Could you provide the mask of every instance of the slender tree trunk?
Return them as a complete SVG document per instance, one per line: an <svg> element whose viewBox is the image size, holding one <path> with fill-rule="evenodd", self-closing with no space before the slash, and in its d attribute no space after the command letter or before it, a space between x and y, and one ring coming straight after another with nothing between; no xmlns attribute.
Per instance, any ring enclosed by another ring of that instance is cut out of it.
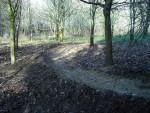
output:
<svg viewBox="0 0 150 113"><path fill-rule="evenodd" d="M64 26L61 30L61 37L60 42L63 42L64 38Z"/></svg>
<svg viewBox="0 0 150 113"><path fill-rule="evenodd" d="M66 14L64 1L62 0L62 4L61 8L62 8L61 21L61 35L60 42L63 42L64 41L64 37L65 33L64 35L65 31L65 20Z"/></svg>
<svg viewBox="0 0 150 113"><path fill-rule="evenodd" d="M18 49L19 47L19 37L20 29L20 25L18 25L18 28L16 29L16 33L15 37L16 35L15 42L15 48Z"/></svg>
<svg viewBox="0 0 150 113"><path fill-rule="evenodd" d="M63 42L64 41L65 31L65 13L62 18L61 27L61 35L60 42Z"/></svg>
<svg viewBox="0 0 150 113"><path fill-rule="evenodd" d="M112 65L113 65L113 61L112 48L112 38L111 23L111 12L112 0L106 0L105 3L104 11L105 25L105 33L106 47L105 53L106 57L105 55L105 61L107 66Z"/></svg>
<svg viewBox="0 0 150 113"><path fill-rule="evenodd" d="M3 33L1 32L3 32L2 27L2 22L1 24L2 20L2 14L1 13L2 13L0 9L0 36L2 36ZM0 6L0 8L1 8L1 7ZM0 40L1 40L1 39L0 38Z"/></svg>
<svg viewBox="0 0 150 113"><path fill-rule="evenodd" d="M94 34L95 28L95 18L96 10L96 6L94 5L92 5L91 12L91 19L92 17L91 26L90 41L90 45L91 47L94 46L94 36L95 32Z"/></svg>
<svg viewBox="0 0 150 113"><path fill-rule="evenodd" d="M28 28L30 28L29 33L29 39L32 43L32 36L33 38L31 27Z"/></svg>
<svg viewBox="0 0 150 113"><path fill-rule="evenodd" d="M135 25L135 0L130 0L130 25L131 23L130 28L130 41L133 41L134 39Z"/></svg>
<svg viewBox="0 0 150 113"><path fill-rule="evenodd" d="M31 4L31 0L29 0L28 3L29 7L28 5L29 10L28 8L29 12L29 31L30 35L29 33L30 41L32 41L33 33L33 29L32 22L33 24L32 17L32 13Z"/></svg>
<svg viewBox="0 0 150 113"><path fill-rule="evenodd" d="M90 41L90 45L91 47L94 46L94 32L95 28L94 30L95 26L95 19L93 19L92 22L91 28Z"/></svg>
<svg viewBox="0 0 150 113"><path fill-rule="evenodd" d="M19 41L19 30L17 30L16 33L15 46L16 49L20 48L19 47L18 43Z"/></svg>
<svg viewBox="0 0 150 113"><path fill-rule="evenodd" d="M21 5L23 4L20 4L20 6L18 18L18 23L17 21L16 26L17 24L16 29L15 42L15 46L17 50L19 47L18 43L19 41L19 37L21 24L21 16L22 10L22 6Z"/></svg>
<svg viewBox="0 0 150 113"><path fill-rule="evenodd" d="M10 17L10 52L11 64L14 64L16 59L15 50L15 24L14 26L15 19L12 17Z"/></svg>
<svg viewBox="0 0 150 113"><path fill-rule="evenodd" d="M59 26L57 22L56 25L56 30L55 33L57 42L60 38L60 35Z"/></svg>
<svg viewBox="0 0 150 113"><path fill-rule="evenodd" d="M146 11L147 9L146 14L146 20L144 24L143 33L143 38L148 34L148 30L150 23L150 0L148 0L147 3L147 7Z"/></svg>

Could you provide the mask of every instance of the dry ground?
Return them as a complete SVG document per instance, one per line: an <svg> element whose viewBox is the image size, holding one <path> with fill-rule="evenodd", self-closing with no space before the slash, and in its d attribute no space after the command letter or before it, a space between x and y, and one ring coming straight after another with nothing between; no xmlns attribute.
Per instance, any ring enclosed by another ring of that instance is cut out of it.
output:
<svg viewBox="0 0 150 113"><path fill-rule="evenodd" d="M5 64L1 62L0 71L0 113L150 113L150 100L130 95L121 95L112 91L107 90L103 91L99 91L81 83L78 83L72 80L61 78L60 73L56 71L55 67L53 66L55 61L59 63L65 62L69 68L75 68L77 67L86 70L96 70L97 72L102 70L108 74L112 72L117 73L114 69L117 65L116 56L115 59L115 66L110 68L101 68L105 66L103 62L104 57L102 44L89 50L88 45L85 44L81 45L69 45L39 46L35 47L31 46L20 48L18 54L20 58L14 66L9 66L9 56L8 59L8 63ZM148 50L145 51L143 51L146 56L143 61L142 61L143 55L139 56L140 61L144 63L137 62L147 67L149 63L144 60L149 58ZM146 84L149 80L149 77L145 77L145 75L141 75L143 76L138 76L138 79L142 78ZM4 50L3 55L6 56L9 54L3 49ZM126 77L130 79L136 76L130 78L129 76L132 72ZM116 55L118 56L121 55L122 51ZM50 55L52 55L54 59L50 59ZM121 58L117 58L119 63ZM125 62L130 63L126 61L122 61L124 65ZM50 54L53 52L57 54ZM2 60L5 57L1 57ZM129 71L127 69L126 73ZM125 73L123 71L123 76ZM134 72L136 74L139 72ZM53 56L58 55L55 57ZM51 65L47 64L50 63Z"/></svg>

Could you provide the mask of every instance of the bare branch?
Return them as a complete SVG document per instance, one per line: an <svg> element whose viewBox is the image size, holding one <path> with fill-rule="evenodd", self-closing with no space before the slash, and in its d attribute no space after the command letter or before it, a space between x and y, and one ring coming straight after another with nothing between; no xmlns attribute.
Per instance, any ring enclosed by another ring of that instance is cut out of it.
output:
<svg viewBox="0 0 150 113"><path fill-rule="evenodd" d="M84 0L79 0L82 2L89 4L98 5L103 8L104 8L105 5L99 2L92 2Z"/></svg>

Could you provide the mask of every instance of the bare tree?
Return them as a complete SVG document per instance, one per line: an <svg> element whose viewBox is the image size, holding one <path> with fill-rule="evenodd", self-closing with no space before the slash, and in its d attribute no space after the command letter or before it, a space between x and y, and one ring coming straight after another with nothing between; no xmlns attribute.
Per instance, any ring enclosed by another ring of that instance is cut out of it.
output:
<svg viewBox="0 0 150 113"><path fill-rule="evenodd" d="M91 47L94 46L94 36L95 32L94 34L95 28L95 22L96 12L97 6L92 4L90 8L91 24L91 28L90 39L90 45ZM96 0L92 0L93 3L94 1L94 3L98 1Z"/></svg>
<svg viewBox="0 0 150 113"><path fill-rule="evenodd" d="M9 12L10 26L10 53L11 51L10 56L11 60L11 64L14 64L16 60L15 49L15 34L16 32L15 27L15 23L18 11L19 7L21 3L21 0L8 0L7 3L8 1L9 10L8 14Z"/></svg>
<svg viewBox="0 0 150 113"><path fill-rule="evenodd" d="M0 36L3 36L4 32L4 24L5 24L4 20L7 21L4 19L6 15L6 11L7 7L4 6L6 6L4 2L4 0L1 0L0 3Z"/></svg>
<svg viewBox="0 0 150 113"><path fill-rule="evenodd" d="M130 0L130 41L133 41L134 40L135 28L135 21L136 17L135 19L136 14L135 7L135 0Z"/></svg>
<svg viewBox="0 0 150 113"><path fill-rule="evenodd" d="M33 24L32 15L32 11L31 4L31 0L28 1L28 6L29 20L29 29L30 41L32 41L33 33L33 26L32 22Z"/></svg>
<svg viewBox="0 0 150 113"><path fill-rule="evenodd" d="M50 19L55 25L55 30L56 40L57 40L61 42L63 41L64 37L65 24L67 19L71 16L73 11L72 8L71 4L71 0L48 0L47 6L48 4L48 11L47 9L48 15Z"/></svg>
<svg viewBox="0 0 150 113"><path fill-rule="evenodd" d="M103 12L105 20L105 38L106 44L105 55L105 59L106 65L112 65L113 63L112 47L112 38L111 23L111 11L113 3L113 0L104 0L104 4L103 2L99 2L99 1L94 3L94 2L83 0L79 0L81 1L88 4L98 5L99 7L103 8Z"/></svg>
<svg viewBox="0 0 150 113"><path fill-rule="evenodd" d="M146 18L143 30L143 37L144 37L148 34L148 30L150 23L150 0L146 0Z"/></svg>
<svg viewBox="0 0 150 113"><path fill-rule="evenodd" d="M138 39L142 39L147 35L149 26L150 18L150 11L149 13L150 7L150 1L148 0L145 1L141 0L130 0L130 41L132 41L136 39L136 40Z"/></svg>
<svg viewBox="0 0 150 113"><path fill-rule="evenodd" d="M15 31L16 29L15 36L15 46L17 50L19 46L18 45L19 36L21 24L21 20L22 8L22 1L20 1L20 4L18 9L17 16L15 22Z"/></svg>

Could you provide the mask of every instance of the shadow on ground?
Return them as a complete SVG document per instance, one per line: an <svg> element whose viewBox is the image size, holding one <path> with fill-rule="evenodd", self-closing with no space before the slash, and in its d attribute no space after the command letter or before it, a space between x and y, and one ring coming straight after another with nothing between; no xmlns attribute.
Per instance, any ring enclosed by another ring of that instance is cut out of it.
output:
<svg viewBox="0 0 150 113"><path fill-rule="evenodd" d="M6 89L8 90L2 91L1 90L0 97L0 113L149 113L150 111L150 101L139 98L123 95L125 96L120 96L117 94L113 92L109 91L103 91L99 92L84 85L79 84L73 81L66 80L59 78L53 68L53 61L51 61L47 58L45 54L42 54L40 58L34 63L29 66L23 73L27 74L25 75L19 74L22 78L19 82L17 87L22 89L16 93L12 90ZM47 62L51 62L51 65L47 65L46 61ZM23 84L25 86L23 86L19 84ZM13 90L17 90L17 88L16 89ZM13 83L16 84L18 83Z"/></svg>
<svg viewBox="0 0 150 113"><path fill-rule="evenodd" d="M105 71L109 74L112 75L118 75L124 77L130 78L134 78L145 79L146 76L146 79L150 80L149 78L150 74L150 51L150 46L147 42L139 43L138 43L133 46L129 46L129 43L123 42L118 43L117 41L117 43L113 43L113 55L114 65L110 68L105 67L105 56L104 52L105 50L104 45L95 45L95 47L91 48L86 48L76 53L76 54L68 63L72 64L72 66L77 67L84 68L82 69L92 70L100 72Z"/></svg>
<svg viewBox="0 0 150 113"><path fill-rule="evenodd" d="M59 45L61 44L44 44L42 45L35 45L37 46L33 45L23 46L19 47L16 51L16 56L17 62L20 58L24 58L28 56L32 56L31 55L40 51L43 51L49 48L53 48L58 46ZM6 46L2 47L0 47L0 64L3 63L7 63L5 62L10 63L10 47Z"/></svg>

